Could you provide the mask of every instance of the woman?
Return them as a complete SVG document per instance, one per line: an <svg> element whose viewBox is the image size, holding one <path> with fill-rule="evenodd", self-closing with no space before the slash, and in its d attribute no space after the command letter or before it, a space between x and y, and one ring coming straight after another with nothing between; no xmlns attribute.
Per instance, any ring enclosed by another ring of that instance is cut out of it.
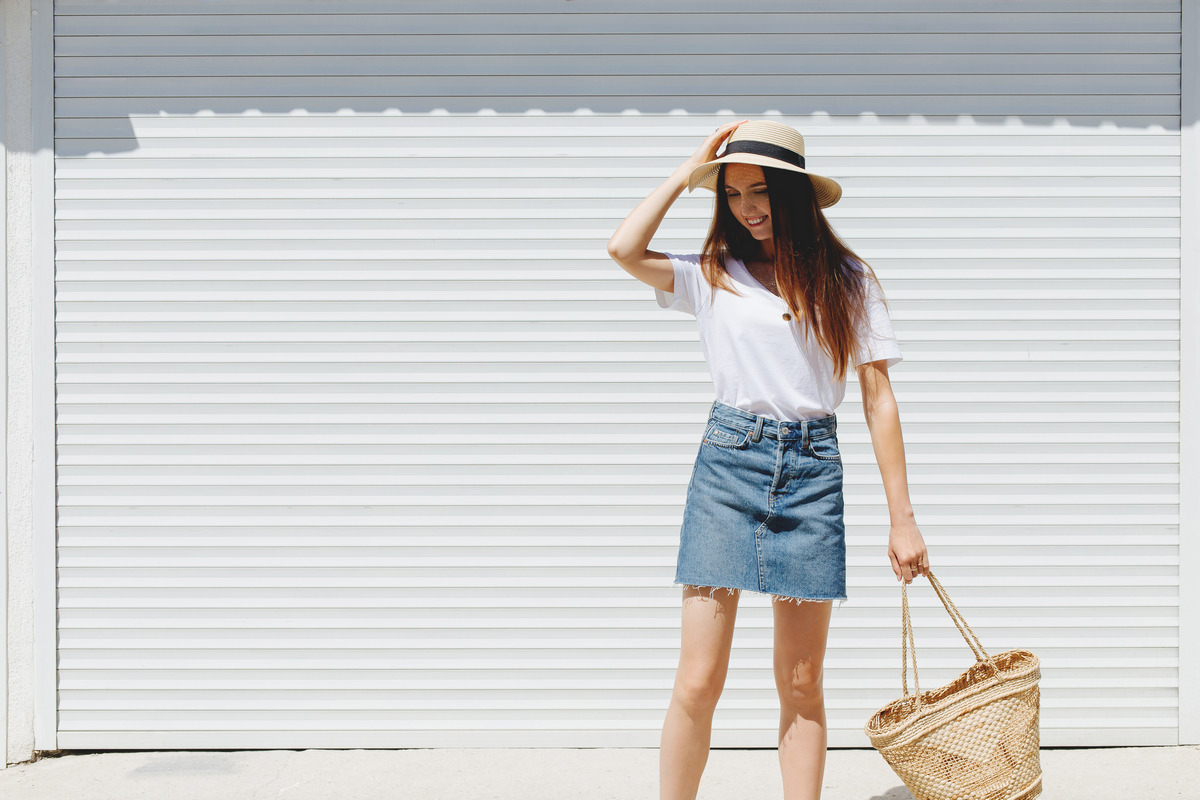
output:
<svg viewBox="0 0 1200 800"><path fill-rule="evenodd" d="M779 754L786 800L816 800L820 794L827 745L822 669L833 600L845 600L845 553L841 465L834 410L843 398L848 366L857 368L866 419L887 497L891 521L888 554L898 581L929 573L925 545L910 505L899 416L886 369L902 359L875 275L834 233L820 210L841 198L840 185L805 168L803 137L794 129L781 123L745 120L720 126L694 154L630 213L608 242L609 256L636 278L654 288L660 305L694 314L717 395L688 489L676 575L683 588L681 656L660 745L660 787L663 800L694 799L708 754L713 713L726 676L739 593L744 589L773 595L775 680L780 699ZM710 231L700 255L671 255L648 248L666 212L685 187L711 189L717 196Z"/></svg>

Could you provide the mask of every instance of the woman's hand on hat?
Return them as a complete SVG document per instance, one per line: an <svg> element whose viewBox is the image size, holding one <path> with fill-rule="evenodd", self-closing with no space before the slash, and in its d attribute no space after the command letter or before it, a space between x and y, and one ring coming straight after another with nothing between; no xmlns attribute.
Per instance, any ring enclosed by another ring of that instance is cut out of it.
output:
<svg viewBox="0 0 1200 800"><path fill-rule="evenodd" d="M750 120L744 119L736 122L727 123L719 127L711 134L707 138L686 163L692 168L708 162L714 160L721 145L732 133L737 127Z"/></svg>

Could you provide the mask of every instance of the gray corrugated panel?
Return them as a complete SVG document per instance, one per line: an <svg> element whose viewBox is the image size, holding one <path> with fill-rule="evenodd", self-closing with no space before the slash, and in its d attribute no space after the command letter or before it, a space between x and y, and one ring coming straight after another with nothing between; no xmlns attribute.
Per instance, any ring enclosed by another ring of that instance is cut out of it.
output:
<svg viewBox="0 0 1200 800"><path fill-rule="evenodd" d="M180 56L167 60L118 55L102 56L56 56L56 71L64 78L199 76L310 76L318 64L322 76L473 76L489 74L512 76L643 76L703 74L712 71L712 55L695 53L670 55L651 53L620 55L597 54L584 59L568 54L500 55L409 55L400 53L385 55L341 54L323 57L285 55L267 56ZM1028 53L1018 61L1005 54L936 53L907 55L904 64L910 75L957 76L973 70L991 76L1074 76L1095 81L1107 76L1177 75L1178 59L1167 53L1124 53L1116 64L1110 54L1084 53ZM735 60L725 60L720 67L723 75L757 76L766 73L786 74L799 79L821 79L831 76L860 75L880 76L896 66L894 55L878 54L743 53Z"/></svg>
<svg viewBox="0 0 1200 800"><path fill-rule="evenodd" d="M915 34L988 32L1007 33L1173 32L1179 28L1177 13L1145 10L1141 13L1106 13L1098 8L1091 13L1023 12L964 10L913 11L902 7L893 13L825 13L797 8L785 13L759 12L683 13L642 8L639 13L577 12L570 17L571 30L564 31L547 7L523 12L509 8L482 14L410 13L399 7L389 13L266 14L186 14L65 15L54 31L59 37L114 37L125 35L166 37L187 36L244 36L249 29L263 36L418 35L439 36L541 34L629 35L778 33L783 34Z"/></svg>
<svg viewBox="0 0 1200 800"><path fill-rule="evenodd" d="M683 495L711 390L690 319L668 314L605 257L604 242L620 220L723 119L779 112L805 132L810 158L847 189L829 217L881 275L906 360L891 372L903 417L912 500L941 577L990 650L1026 645L1042 656L1044 745L1174 744L1178 722L1179 25L1178 2L1015 2L758 0L729 15L722 3L613 1L602 12L559 2L393 4L285 2L63 2L57 3L56 315L60 748L216 747L655 746L677 659L678 594L670 582ZM831 745L863 746L862 722L899 691L899 591L885 559L888 511L854 381L838 414L846 469L850 602L835 612L825 672ZM775 746L769 605L746 596L714 745ZM913 593L923 687L951 679L971 656L929 590ZM705 234L711 195L679 201L655 241L662 250L694 251Z"/></svg>
<svg viewBox="0 0 1200 800"><path fill-rule="evenodd" d="M840 12L850 14L869 12L909 13L985 12L997 10L995 3L984 0L906 0L903 4L890 0L808 0L802 4L789 0L743 0L735 13L722 0L660 0L653 5L637 0L606 0L602 9L610 14L681 12L730 15L780 12L797 13ZM279 12L331 15L377 13L381 10L378 0L342 0L333 6L326 0L179 0L169 3L140 0L58 0L55 12L61 16L108 14L198 15L205 14L258 14ZM458 0L450 4L442 0L407 0L404 4L389 8L396 14L419 14L433 11L446 14L521 14L553 12L557 14L585 14L596 12L595 6L588 4L565 6L555 0L509 0L499 11L492 0ZM1005 0L1004 9L1010 12L1083 12L1095 14L1161 12L1178 12L1180 5L1172 0Z"/></svg>

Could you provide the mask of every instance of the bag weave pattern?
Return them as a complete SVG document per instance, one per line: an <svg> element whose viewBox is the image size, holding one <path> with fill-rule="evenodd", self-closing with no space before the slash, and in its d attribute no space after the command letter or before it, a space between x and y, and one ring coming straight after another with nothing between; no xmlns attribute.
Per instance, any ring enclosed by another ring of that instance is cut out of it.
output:
<svg viewBox="0 0 1200 800"><path fill-rule="evenodd" d="M872 743L917 800L1031 800L1041 794L1038 723L1040 702L1038 683L1040 672L1038 657L1026 650L1010 650L990 657L931 572L929 580L978 660L948 685L922 693L917 682L915 648L912 655L915 693L909 694L907 682L908 648L914 642L905 584L902 588L902 681L904 696L884 706L866 723L865 730Z"/></svg>

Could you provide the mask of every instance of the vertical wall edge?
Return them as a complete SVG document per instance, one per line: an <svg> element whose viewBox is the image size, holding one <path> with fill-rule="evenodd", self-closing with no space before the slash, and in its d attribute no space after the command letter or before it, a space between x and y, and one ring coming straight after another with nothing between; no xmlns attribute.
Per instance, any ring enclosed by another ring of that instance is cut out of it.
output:
<svg viewBox="0 0 1200 800"><path fill-rule="evenodd" d="M3 290L0 294L0 419L5 420L5 435L0 438L0 602L0 696L0 770L7 767L9 713L8 709L9 653L8 620L9 609L8 594L8 489L7 485L8 353L8 301L7 260L8 236L7 194L8 190L7 123L7 107L6 103L7 75L6 61L8 49L7 15L0 9L0 124L4 129L0 131L0 221L4 225L0 232L0 279Z"/></svg>
<svg viewBox="0 0 1200 800"><path fill-rule="evenodd" d="M54 259L53 4L52 0L32 0L32 185L32 339L33 367L32 386L33 482L34 644L33 663L34 748L40 751L57 750L57 692L55 446Z"/></svg>
<svg viewBox="0 0 1200 800"><path fill-rule="evenodd" d="M1200 0L1182 0L1181 32L1181 135L1180 332L1180 410L1179 593L1179 744L1200 744L1200 583L1185 578L1200 573L1200 498L1186 487L1200 485L1200 322L1200 235L1194 223L1200 216L1200 132L1197 121L1200 104L1197 63L1200 58Z"/></svg>

